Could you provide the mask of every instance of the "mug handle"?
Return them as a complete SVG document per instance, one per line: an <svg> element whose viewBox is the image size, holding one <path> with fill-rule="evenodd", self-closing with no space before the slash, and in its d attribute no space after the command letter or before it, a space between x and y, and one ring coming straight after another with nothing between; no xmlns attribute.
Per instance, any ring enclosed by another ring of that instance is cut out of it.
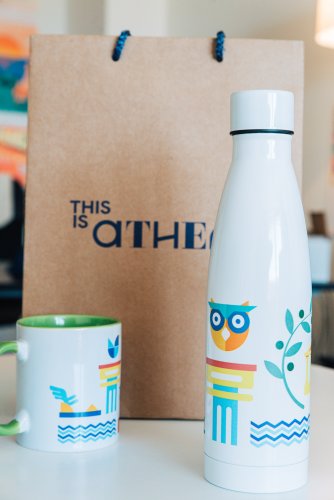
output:
<svg viewBox="0 0 334 500"><path fill-rule="evenodd" d="M10 436L18 434L22 432L19 420L14 419L9 422L5 424L0 424L0 436ZM15 341L2 341L0 344L0 355L7 353L18 353L18 343Z"/></svg>

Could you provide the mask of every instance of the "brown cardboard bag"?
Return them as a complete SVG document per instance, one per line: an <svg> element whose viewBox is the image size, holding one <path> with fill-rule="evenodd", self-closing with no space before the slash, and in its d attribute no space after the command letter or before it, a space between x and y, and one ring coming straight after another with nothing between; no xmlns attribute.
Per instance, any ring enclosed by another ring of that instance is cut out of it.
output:
<svg viewBox="0 0 334 500"><path fill-rule="evenodd" d="M296 131L293 143L294 163L299 181L301 177L303 74L303 46L301 42L285 41L226 39L224 60L220 64L213 56L214 39L139 38L131 36L126 42L120 60L116 62L110 58L117 38L90 36L39 36L32 37L30 72L28 167L26 209L24 296L23 315L51 313L80 313L115 316L123 321L123 354L121 410L124 417L181 418L203 418L206 287L210 242L220 196L230 163L232 142L229 133L229 101L231 92L244 89L266 88L285 89L294 91L296 108Z"/></svg>

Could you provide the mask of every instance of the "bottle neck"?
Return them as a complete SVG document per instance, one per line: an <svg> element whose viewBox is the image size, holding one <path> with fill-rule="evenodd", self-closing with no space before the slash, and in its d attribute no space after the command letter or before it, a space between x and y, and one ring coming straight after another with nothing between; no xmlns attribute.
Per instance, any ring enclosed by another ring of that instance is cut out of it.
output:
<svg viewBox="0 0 334 500"><path fill-rule="evenodd" d="M247 134L233 135L233 161L246 161L250 159L255 160L253 159L272 161L282 161L291 162L291 150L292 136L287 134L271 133L251 133Z"/></svg>

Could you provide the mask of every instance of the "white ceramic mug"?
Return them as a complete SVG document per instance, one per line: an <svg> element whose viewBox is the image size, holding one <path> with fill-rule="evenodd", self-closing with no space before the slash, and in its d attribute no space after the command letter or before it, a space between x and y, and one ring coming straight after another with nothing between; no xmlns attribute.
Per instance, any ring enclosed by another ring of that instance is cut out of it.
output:
<svg viewBox="0 0 334 500"><path fill-rule="evenodd" d="M0 354L14 351L17 355L17 412L14 420L6 424L0 425L0 435L17 435L17 442L24 447L38 450L66 452L81 451L101 448L109 445L117 439L118 431L121 358L121 323L115 319L95 316L73 315L50 315L22 318L17 323L17 341L0 342Z"/></svg>

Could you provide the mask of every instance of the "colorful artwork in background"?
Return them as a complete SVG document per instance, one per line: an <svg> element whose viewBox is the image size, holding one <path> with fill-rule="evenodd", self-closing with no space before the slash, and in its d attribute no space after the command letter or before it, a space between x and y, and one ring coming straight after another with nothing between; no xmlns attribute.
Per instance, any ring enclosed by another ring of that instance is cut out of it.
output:
<svg viewBox="0 0 334 500"><path fill-rule="evenodd" d="M28 71L29 37L36 31L32 25L23 24L24 16L31 17L30 11L11 10L9 7L1 6L0 12L2 21L0 23L0 172L8 175L23 188L25 184L26 160L26 133L28 86ZM9 19L5 23L3 19ZM17 15L17 22L14 20Z"/></svg>
<svg viewBox="0 0 334 500"><path fill-rule="evenodd" d="M0 109L6 111L10 111L27 112L28 84L27 66L28 58L28 42L31 31L25 27L10 25L12 26L0 24Z"/></svg>
<svg viewBox="0 0 334 500"><path fill-rule="evenodd" d="M12 180L16 182L23 188L25 184L26 172L26 134L27 136L26 127L13 125L9 126L3 125L0 124L0 173L8 174Z"/></svg>

